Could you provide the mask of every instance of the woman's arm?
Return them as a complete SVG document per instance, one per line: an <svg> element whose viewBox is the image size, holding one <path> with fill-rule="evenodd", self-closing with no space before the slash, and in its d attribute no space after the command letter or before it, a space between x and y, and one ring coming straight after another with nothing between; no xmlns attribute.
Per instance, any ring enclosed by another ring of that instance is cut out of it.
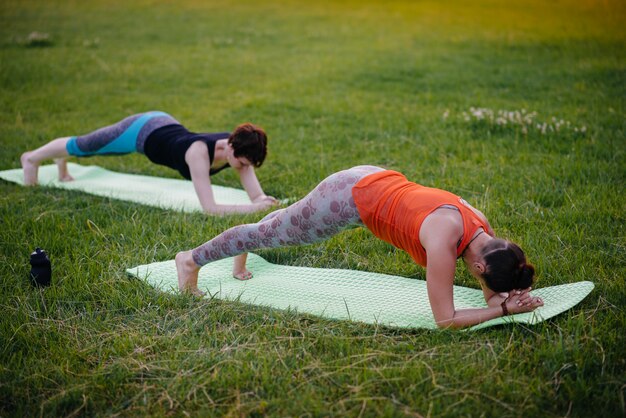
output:
<svg viewBox="0 0 626 418"><path fill-rule="evenodd" d="M440 328L460 328L477 324L502 315L502 310L500 306L485 308L455 310L453 295L453 284L456 265L456 252L455 243L451 244L439 241L432 242L426 247L427 253L427 264L426 275L428 296L435 321Z"/></svg>
<svg viewBox="0 0 626 418"><path fill-rule="evenodd" d="M531 311L544 304L541 299L531 297L527 290L510 291L508 297L504 297L499 293L494 293L487 301L488 307L484 308L462 309L455 309L453 297L453 284L456 260L454 251L448 258L449 251L443 252L444 248L438 249L434 247L428 252L427 279L427 286L428 294L435 321L440 328L460 328L475 325L504 315L501 303L506 300L507 311L511 314Z"/></svg>
<svg viewBox="0 0 626 418"><path fill-rule="evenodd" d="M505 292L499 293L495 292L490 289L481 281L480 283L483 294L487 305L491 307L496 306L500 306L501 303L508 298L510 292Z"/></svg>
<svg viewBox="0 0 626 418"><path fill-rule="evenodd" d="M209 173L210 171L210 163L207 146L203 141L195 141L188 150L185 155L185 160L190 169L191 179L203 210L207 213L212 214L241 213L249 213L261 210L272 205L266 201L261 201L247 205L225 205L216 203L213 192Z"/></svg>
<svg viewBox="0 0 626 418"><path fill-rule="evenodd" d="M252 202L258 202L267 199L273 202L277 202L275 198L265 195L255 173L254 167L249 165L245 165L238 169L237 169L242 185L248 194Z"/></svg>
<svg viewBox="0 0 626 418"><path fill-rule="evenodd" d="M485 297L488 303L488 308L456 309L454 305L453 292L453 285L456 266L456 244L462 231L462 221L459 215L451 211L430 214L424 222L420 231L420 241L427 252L427 262L426 275L428 296L435 321L440 328L460 328L478 324L503 315L503 310L500 304L506 299L491 291L485 292ZM510 313L528 312L542 305L541 299L535 298L530 298L527 292L511 292L506 305Z"/></svg>

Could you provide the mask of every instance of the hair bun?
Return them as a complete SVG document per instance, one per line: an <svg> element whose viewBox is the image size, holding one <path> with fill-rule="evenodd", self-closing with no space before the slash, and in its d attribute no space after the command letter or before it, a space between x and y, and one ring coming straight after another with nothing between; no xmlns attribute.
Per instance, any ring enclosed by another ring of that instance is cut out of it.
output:
<svg viewBox="0 0 626 418"><path fill-rule="evenodd" d="M520 270L518 278L517 289L525 289L531 286L533 282L535 270L531 264L523 264Z"/></svg>

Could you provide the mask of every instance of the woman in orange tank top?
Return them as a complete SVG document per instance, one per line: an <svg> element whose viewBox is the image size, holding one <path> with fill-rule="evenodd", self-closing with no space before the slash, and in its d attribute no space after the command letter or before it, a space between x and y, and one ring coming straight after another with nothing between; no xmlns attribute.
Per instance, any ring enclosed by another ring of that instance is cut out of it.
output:
<svg viewBox="0 0 626 418"><path fill-rule="evenodd" d="M433 315L438 326L457 328L474 325L510 313L529 312L544 304L540 298L532 297L529 292L534 276L534 266L527 264L524 253L516 244L497 238L484 215L461 198L447 191L426 187L408 181L401 173L372 166L359 166L330 175L304 198L288 207L272 212L257 223L242 225L231 228L195 249L176 254L176 263L180 290L201 295L197 285L199 269L206 264L223 258L235 256L233 275L238 280L248 280L253 276L246 268L246 254L257 249L308 244L326 239L351 226L366 226L376 236L409 253L415 262L425 267L428 294ZM456 309L453 300L453 284L457 258L463 258L468 269L480 282L487 304L487 308L467 309Z"/></svg>

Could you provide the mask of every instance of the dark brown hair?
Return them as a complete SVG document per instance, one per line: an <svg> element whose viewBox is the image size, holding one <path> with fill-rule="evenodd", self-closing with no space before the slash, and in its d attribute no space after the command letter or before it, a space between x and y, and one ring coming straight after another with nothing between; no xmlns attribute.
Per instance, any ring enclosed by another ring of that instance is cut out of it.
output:
<svg viewBox="0 0 626 418"><path fill-rule="evenodd" d="M500 239L494 239L487 243L484 247L481 254L485 262L485 272L481 275L487 286L492 290L496 292L507 292L514 289L524 289L530 287L533 282L535 270L531 264L527 264L525 255L521 248L517 245L511 242Z"/></svg>
<svg viewBox="0 0 626 418"><path fill-rule="evenodd" d="M238 126L229 137L228 142L233 148L235 158L245 157L254 167L260 167L267 155L267 136L263 129L250 123L245 123Z"/></svg>

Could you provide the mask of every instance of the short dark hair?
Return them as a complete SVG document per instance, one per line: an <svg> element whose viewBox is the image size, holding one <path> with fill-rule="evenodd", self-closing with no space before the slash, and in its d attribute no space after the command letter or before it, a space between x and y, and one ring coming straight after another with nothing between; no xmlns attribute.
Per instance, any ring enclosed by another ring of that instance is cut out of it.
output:
<svg viewBox="0 0 626 418"><path fill-rule="evenodd" d="M228 142L233 148L235 158L244 157L255 167L260 167L265 159L267 154L267 136L264 130L254 124L248 123L243 123L234 130L229 137Z"/></svg>
<svg viewBox="0 0 626 418"><path fill-rule="evenodd" d="M533 282L535 270L533 265L527 263L525 255L521 248L517 245L511 242L500 239L493 239L485 245L482 251L482 256L485 261L485 272L481 275L488 287L495 292L507 292L514 289L524 289L530 287Z"/></svg>

